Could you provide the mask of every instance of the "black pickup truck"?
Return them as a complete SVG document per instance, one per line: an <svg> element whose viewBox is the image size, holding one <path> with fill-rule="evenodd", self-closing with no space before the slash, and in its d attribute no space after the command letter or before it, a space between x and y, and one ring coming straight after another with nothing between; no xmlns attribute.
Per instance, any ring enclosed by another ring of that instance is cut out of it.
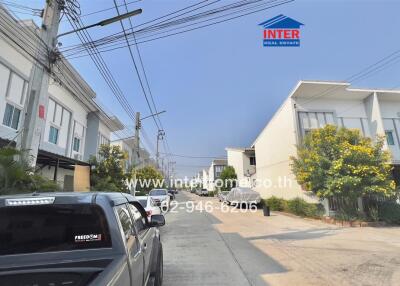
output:
<svg viewBox="0 0 400 286"><path fill-rule="evenodd" d="M162 285L163 271L163 252L158 227L165 224L164 215L153 215L149 223L144 209L134 197L127 194L117 193L97 193L43 193L0 197L0 286L100 286L104 285L127 286Z"/></svg>

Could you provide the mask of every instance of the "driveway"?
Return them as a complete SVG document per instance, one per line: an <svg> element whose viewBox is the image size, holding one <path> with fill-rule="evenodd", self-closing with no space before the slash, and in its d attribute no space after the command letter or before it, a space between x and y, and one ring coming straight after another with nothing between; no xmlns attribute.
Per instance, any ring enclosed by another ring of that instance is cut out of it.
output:
<svg viewBox="0 0 400 286"><path fill-rule="evenodd" d="M228 212L222 211L220 203L214 198L201 198L195 195L181 192L177 197L178 204L175 209L166 215L167 224L162 230L164 249L165 270L164 285L291 285L400 285L400 228L342 228L311 220L296 218L274 213L269 217L263 217L261 211L251 212L230 207ZM192 212L192 201L200 207ZM205 211L205 205L208 200L208 208L209 213Z"/></svg>

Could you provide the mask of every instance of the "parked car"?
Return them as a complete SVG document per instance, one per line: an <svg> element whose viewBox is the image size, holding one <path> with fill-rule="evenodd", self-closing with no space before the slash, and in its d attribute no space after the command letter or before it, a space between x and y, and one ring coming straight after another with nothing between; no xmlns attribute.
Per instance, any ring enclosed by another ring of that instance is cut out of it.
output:
<svg viewBox="0 0 400 286"><path fill-rule="evenodd" d="M163 215L153 215L149 223L145 210L133 196L120 193L103 193L89 192L87 193L39 193L0 197L0 286L21 285L45 285L132 286L145 286L149 280L158 286L162 285L163 271L163 251L158 228L166 223Z"/></svg>
<svg viewBox="0 0 400 286"><path fill-rule="evenodd" d="M228 195L229 191L223 191L219 193L218 196L219 201L225 203L226 201L227 193Z"/></svg>
<svg viewBox="0 0 400 286"><path fill-rule="evenodd" d="M156 214L158 215L162 214L162 212L160 206L158 206L150 196L138 196L134 197L136 198L146 211L147 216L149 220L151 220L151 216Z"/></svg>
<svg viewBox="0 0 400 286"><path fill-rule="evenodd" d="M154 201L157 205L161 206L165 206L169 207L170 205L171 199L167 189L152 189L149 193L149 195Z"/></svg>
<svg viewBox="0 0 400 286"><path fill-rule="evenodd" d="M201 189L196 189L195 194L201 196Z"/></svg>
<svg viewBox="0 0 400 286"><path fill-rule="evenodd" d="M259 193L254 191L250 188L236 187L237 188L232 188L226 196L226 202L229 204L233 204L237 205L242 204L256 204L260 203L261 199L261 198Z"/></svg>
<svg viewBox="0 0 400 286"><path fill-rule="evenodd" d="M197 189L192 189L191 188L190 193L196 193Z"/></svg>
<svg viewBox="0 0 400 286"><path fill-rule="evenodd" d="M207 189L201 189L200 192L200 196L208 196L209 192Z"/></svg>

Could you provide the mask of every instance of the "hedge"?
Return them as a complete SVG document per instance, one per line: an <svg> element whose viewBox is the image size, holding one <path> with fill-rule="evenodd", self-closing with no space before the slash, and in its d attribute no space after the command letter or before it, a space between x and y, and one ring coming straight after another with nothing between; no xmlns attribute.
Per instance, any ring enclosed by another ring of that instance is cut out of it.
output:
<svg viewBox="0 0 400 286"><path fill-rule="evenodd" d="M290 199L292 200L286 200L273 196L263 201L265 204L270 207L270 210L275 211L281 211L291 213L299 216L306 217L321 217L324 213L324 209L323 205L316 203L309 203L304 200L300 198Z"/></svg>

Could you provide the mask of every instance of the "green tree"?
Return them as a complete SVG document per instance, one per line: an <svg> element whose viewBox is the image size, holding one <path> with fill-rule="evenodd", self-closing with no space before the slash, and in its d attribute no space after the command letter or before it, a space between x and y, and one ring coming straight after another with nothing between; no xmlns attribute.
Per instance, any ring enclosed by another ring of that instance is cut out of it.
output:
<svg viewBox="0 0 400 286"><path fill-rule="evenodd" d="M297 157L291 157L291 166L298 182L302 186L304 190L315 194L320 198L338 197L345 198L344 204L348 203L347 207L355 202L358 197L371 196L392 197L396 195L396 190L394 181L391 173L390 156L388 152L383 150L384 139L379 136L375 143L369 138L362 136L358 130L339 128L330 124L322 128L311 131L305 138L303 142L298 148L297 153Z"/></svg>
<svg viewBox="0 0 400 286"><path fill-rule="evenodd" d="M24 152L11 147L0 148L0 195L24 193L28 193L36 191L41 192L55 191L59 190L59 186L54 182L42 177L36 173L34 168L30 166L29 161L19 160L20 158L24 158Z"/></svg>
<svg viewBox="0 0 400 286"><path fill-rule="evenodd" d="M230 188L236 187L237 176L235 170L232 166L228 166L226 167L225 167L223 171L222 171L219 179L221 180L222 184L222 185L220 188L221 191L229 191L232 189Z"/></svg>
<svg viewBox="0 0 400 286"><path fill-rule="evenodd" d="M163 176L157 169L152 166L147 166L133 171L133 176L137 183L136 186L136 191L141 193L145 193L147 194L151 189L156 188L160 188L164 186Z"/></svg>
<svg viewBox="0 0 400 286"><path fill-rule="evenodd" d="M91 173L91 190L94 191L125 192L130 192L125 181L131 178L131 173L126 173L124 168L125 164L125 160L127 159L127 154L121 150L119 146L101 145L99 151L99 159L93 156L90 160L90 162L94 168Z"/></svg>

